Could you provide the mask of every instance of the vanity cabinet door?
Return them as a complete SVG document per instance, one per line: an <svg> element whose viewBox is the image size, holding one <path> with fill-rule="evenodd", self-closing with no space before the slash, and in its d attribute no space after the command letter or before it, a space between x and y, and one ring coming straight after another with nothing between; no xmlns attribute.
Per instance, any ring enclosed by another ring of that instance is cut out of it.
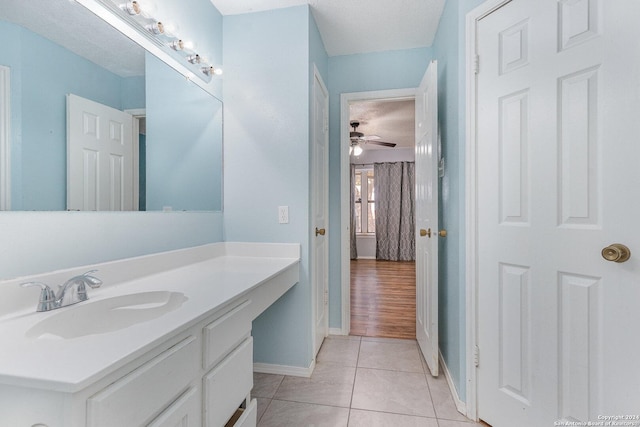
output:
<svg viewBox="0 0 640 427"><path fill-rule="evenodd" d="M199 342L194 336L189 336L94 395L87 400L87 427L109 427L136 426L143 425L174 402L186 389L198 372L200 347Z"/></svg>
<svg viewBox="0 0 640 427"><path fill-rule="evenodd" d="M253 386L253 356L252 337L249 337L210 372L204 376L203 381L204 427L223 427L232 416L240 405L248 396Z"/></svg>
<svg viewBox="0 0 640 427"><path fill-rule="evenodd" d="M195 427L200 425L200 402L196 388L191 388L173 403L146 427Z"/></svg>

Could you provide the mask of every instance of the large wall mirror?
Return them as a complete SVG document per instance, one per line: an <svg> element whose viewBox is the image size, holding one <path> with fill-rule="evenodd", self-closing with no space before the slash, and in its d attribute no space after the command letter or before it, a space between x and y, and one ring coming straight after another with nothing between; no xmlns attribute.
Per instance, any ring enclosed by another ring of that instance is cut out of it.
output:
<svg viewBox="0 0 640 427"><path fill-rule="evenodd" d="M0 79L0 90L0 105L8 111L7 120L0 122L8 139L8 159L1 164L0 176L5 176L8 183L10 210L127 210L222 211L222 102L145 50L78 3L67 0L0 0ZM100 131L109 140L121 141L131 136L132 157L124 160L109 152L93 154L77 142L76 133L96 136ZM111 176L110 189L96 187L94 180L102 180L100 173ZM124 127L118 123L129 118L132 122ZM133 202L124 206L120 200L124 198Z"/></svg>

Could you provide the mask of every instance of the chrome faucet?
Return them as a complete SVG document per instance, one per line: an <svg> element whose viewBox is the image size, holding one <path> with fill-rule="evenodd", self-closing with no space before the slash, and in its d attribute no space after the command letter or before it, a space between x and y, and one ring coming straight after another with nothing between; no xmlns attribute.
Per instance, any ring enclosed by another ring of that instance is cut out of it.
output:
<svg viewBox="0 0 640 427"><path fill-rule="evenodd" d="M37 286L41 288L40 298L37 307L37 311L40 312L48 311L74 304L88 299L86 286L93 288L98 288L103 282L99 279L91 274L98 270L92 270L77 276L72 277L63 284L59 285L57 295L47 284L40 282L28 282L20 284L23 287L28 287Z"/></svg>

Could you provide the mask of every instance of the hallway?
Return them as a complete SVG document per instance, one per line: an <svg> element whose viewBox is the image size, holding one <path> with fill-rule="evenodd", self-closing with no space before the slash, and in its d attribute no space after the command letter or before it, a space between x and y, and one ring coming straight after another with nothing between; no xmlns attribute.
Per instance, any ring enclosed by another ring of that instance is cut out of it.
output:
<svg viewBox="0 0 640 427"><path fill-rule="evenodd" d="M483 426L467 419L457 411L444 375L434 378L428 373L415 340L406 340L349 336L330 336L325 341L319 353L316 367L311 378L255 373L252 394L258 401L258 427L265 427L347 427L466 427Z"/></svg>
<svg viewBox="0 0 640 427"><path fill-rule="evenodd" d="M415 261L389 261L366 259L351 260L351 325L350 334L357 336L379 337L412 339L416 339L416 296Z"/></svg>

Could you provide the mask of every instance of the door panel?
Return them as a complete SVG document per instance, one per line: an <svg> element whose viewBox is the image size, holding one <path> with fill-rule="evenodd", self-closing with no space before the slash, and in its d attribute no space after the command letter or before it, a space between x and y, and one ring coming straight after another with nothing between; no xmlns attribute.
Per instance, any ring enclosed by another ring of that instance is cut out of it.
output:
<svg viewBox="0 0 640 427"><path fill-rule="evenodd" d="M415 157L416 181L415 201L416 231L416 335L418 343L433 376L437 376L439 372L438 321L438 151L437 138L438 132L437 123L437 62L432 60L417 91L415 101L416 113L416 153Z"/></svg>
<svg viewBox="0 0 640 427"><path fill-rule="evenodd" d="M134 210L134 196L133 131L133 117L129 114L75 95L67 95L67 162L67 210L115 211Z"/></svg>
<svg viewBox="0 0 640 427"><path fill-rule="evenodd" d="M556 421L598 421L598 415L619 413L636 414L640 404L640 367L627 354L640 352L640 346L627 325L640 323L639 310L622 308L640 300L640 264L632 257L625 265L603 260L601 248L618 241L640 251L640 232L634 222L640 213L640 203L635 196L640 180L637 164L640 149L635 140L640 133L637 117L631 112L640 110L635 74L627 71L640 68L638 44L627 45L624 40L638 40L640 32L635 20L640 14L640 3L628 0L606 2L593 0L537 1L513 0L479 21L477 29L479 65L477 84L478 328L479 364L478 373L478 415L494 427L552 425Z"/></svg>

